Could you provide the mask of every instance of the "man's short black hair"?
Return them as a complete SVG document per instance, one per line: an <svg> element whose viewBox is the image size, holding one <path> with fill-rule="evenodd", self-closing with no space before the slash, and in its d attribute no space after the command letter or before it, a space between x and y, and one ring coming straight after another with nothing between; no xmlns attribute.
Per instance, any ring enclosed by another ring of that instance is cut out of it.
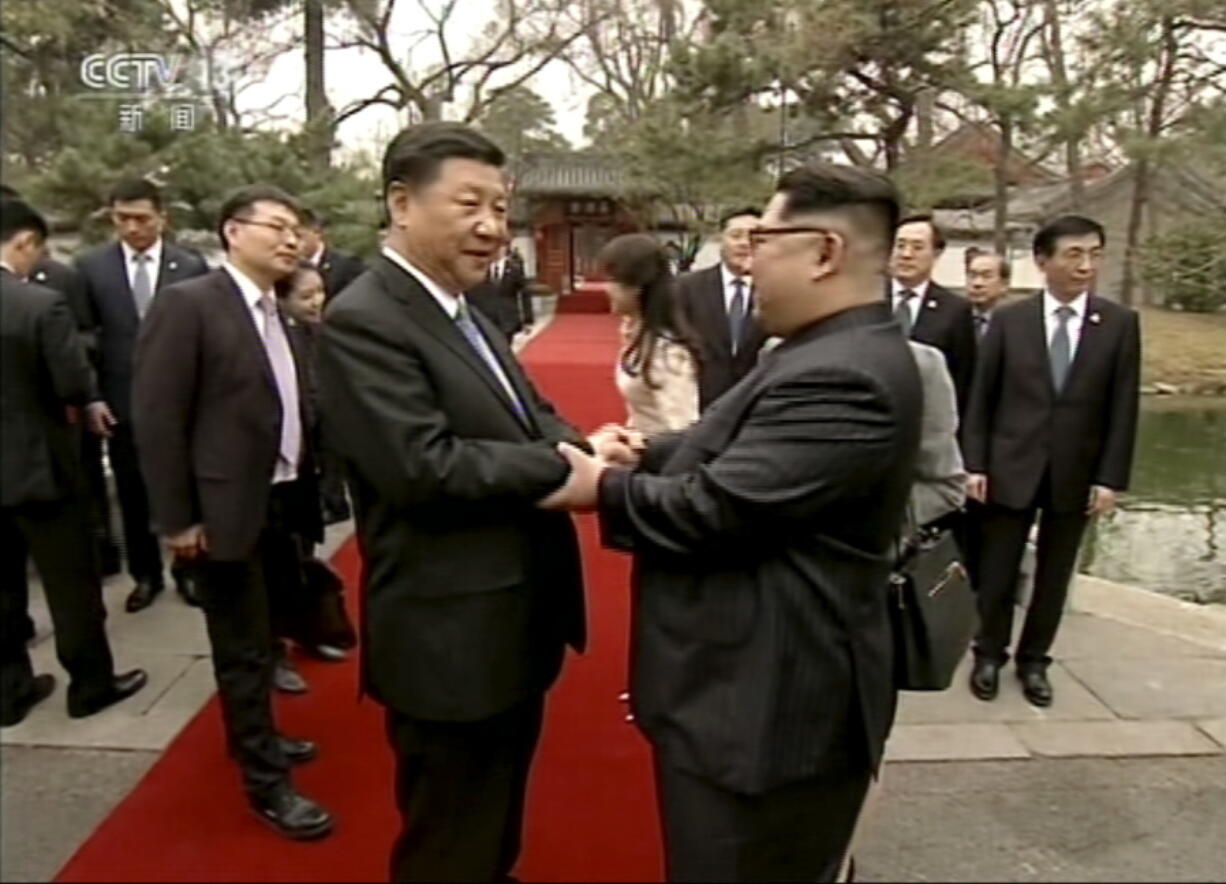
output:
<svg viewBox="0 0 1226 884"><path fill-rule="evenodd" d="M1054 256L1059 238L1096 234L1102 247L1106 245L1105 230L1102 225L1092 219L1077 215L1066 215L1057 218L1043 225L1035 235L1033 243L1033 254L1037 257L1049 258Z"/></svg>
<svg viewBox="0 0 1226 884"><path fill-rule="evenodd" d="M749 216L757 218L761 218L762 214L761 210L752 206L735 209L724 213L719 220L719 229L722 231L732 219L745 216Z"/></svg>
<svg viewBox="0 0 1226 884"><path fill-rule="evenodd" d="M6 184L0 183L0 198L15 199L20 199L21 195L17 190Z"/></svg>
<svg viewBox="0 0 1226 884"><path fill-rule="evenodd" d="M222 248L228 251L228 242L224 232L225 222L237 218L245 218L249 216L254 205L259 202L272 202L286 207L302 220L302 208L298 200L280 188L269 184L258 183L239 188L228 195L220 210L217 229Z"/></svg>
<svg viewBox="0 0 1226 884"><path fill-rule="evenodd" d="M925 223L930 227L934 249L939 252L946 248L947 241L944 233L936 223L934 217L931 213L915 213L902 218L898 223L897 227L913 223Z"/></svg>
<svg viewBox="0 0 1226 884"><path fill-rule="evenodd" d="M118 202L133 202L145 200L150 201L156 210L162 211L162 198L160 190L156 185L144 178L130 178L119 181L112 189L109 196L108 205L113 206Z"/></svg>
<svg viewBox="0 0 1226 884"><path fill-rule="evenodd" d="M1012 269L1010 261L1006 256L994 251L976 249L974 254L967 258L966 264L968 272L973 261L979 258L994 258L997 262L1001 279L1006 282L1010 281Z"/></svg>
<svg viewBox="0 0 1226 884"><path fill-rule="evenodd" d="M894 184L884 175L850 166L816 162L791 170L780 179L778 190L785 194L784 216L832 210L848 212L862 232L873 237L882 251L888 254L901 212L899 194Z"/></svg>
<svg viewBox="0 0 1226 884"><path fill-rule="evenodd" d="M299 214L302 224L313 229L320 230L324 229L326 223L322 215L321 215L307 205L300 205Z"/></svg>
<svg viewBox="0 0 1226 884"><path fill-rule="evenodd" d="M23 200L18 198L5 197L0 199L0 242L7 243L20 233L27 231L35 232L40 241L45 241L49 234L49 229L46 221L41 214Z"/></svg>
<svg viewBox="0 0 1226 884"><path fill-rule="evenodd" d="M449 159L469 159L502 169L506 162L506 155L494 142L473 128L457 122L429 122L407 128L398 133L389 144L385 152L382 168L383 193L385 197L391 184L398 181L412 190L418 190L434 182L443 163Z"/></svg>

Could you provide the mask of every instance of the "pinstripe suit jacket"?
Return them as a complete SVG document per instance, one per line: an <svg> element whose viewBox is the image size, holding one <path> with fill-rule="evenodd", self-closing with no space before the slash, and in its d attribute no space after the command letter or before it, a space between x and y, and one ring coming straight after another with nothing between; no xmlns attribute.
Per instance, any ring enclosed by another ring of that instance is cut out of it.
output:
<svg viewBox="0 0 1226 884"><path fill-rule="evenodd" d="M718 401L689 432L653 440L638 471L607 470L601 481L599 510L606 544L636 552L631 692L637 721L665 761L735 793L755 794L826 772L877 766L894 713L892 646L886 603L890 553L913 479L920 434L922 392L915 362L886 305L870 304L842 312L802 331L764 357L756 369Z"/></svg>

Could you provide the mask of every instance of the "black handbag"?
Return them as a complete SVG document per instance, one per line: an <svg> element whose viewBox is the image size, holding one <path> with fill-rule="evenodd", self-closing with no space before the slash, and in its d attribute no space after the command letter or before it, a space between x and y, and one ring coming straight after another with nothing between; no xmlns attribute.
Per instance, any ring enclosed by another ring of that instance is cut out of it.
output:
<svg viewBox="0 0 1226 884"><path fill-rule="evenodd" d="M903 546L890 579L890 607L895 649L895 677L898 690L939 691L948 688L958 664L966 653L978 625L976 600L952 530L929 526L917 530Z"/></svg>

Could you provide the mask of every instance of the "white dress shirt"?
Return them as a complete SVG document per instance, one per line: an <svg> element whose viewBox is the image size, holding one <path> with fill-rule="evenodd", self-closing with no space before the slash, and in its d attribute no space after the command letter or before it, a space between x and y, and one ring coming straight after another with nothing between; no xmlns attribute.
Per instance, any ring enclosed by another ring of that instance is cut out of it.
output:
<svg viewBox="0 0 1226 884"><path fill-rule="evenodd" d="M911 327L913 328L917 321L920 308L925 300L930 283L928 279L913 287L904 286L899 280L891 278L892 294L891 311L896 311L902 299L901 294L904 290L910 290L916 294L907 305L911 318Z"/></svg>
<svg viewBox="0 0 1226 884"><path fill-rule="evenodd" d="M1067 321L1067 328L1070 345L1070 363L1075 358L1088 306L1088 294L1084 293L1065 305L1052 296L1046 289L1042 295L1043 301L1045 335L1049 350L1059 324L1056 312L1062 306L1069 306L1075 312Z"/></svg>
<svg viewBox="0 0 1226 884"><path fill-rule="evenodd" d="M163 242L160 237L154 244L143 253L151 257L147 264L147 270L151 284L151 294L156 295L162 255ZM133 249L125 242L121 241L121 247L124 257L125 269L130 291L134 289L136 272L138 264L135 258L139 253Z"/></svg>
<svg viewBox="0 0 1226 884"><path fill-rule="evenodd" d="M748 275L738 276L731 271L727 266L721 262L720 267L724 298L725 313L730 315L732 303L736 293L735 281L739 279L743 284L743 290L746 317L750 316L751 310L752 277Z"/></svg>
<svg viewBox="0 0 1226 884"><path fill-rule="evenodd" d="M227 261L221 265L231 276L240 290L249 309L249 313L255 325L256 330L263 342L266 332L268 316L261 304L266 295L252 279L232 264ZM297 462L290 463L278 455L274 469L272 484L297 480ZM275 294L270 290L266 296L275 298ZM293 353L291 347L291 358Z"/></svg>

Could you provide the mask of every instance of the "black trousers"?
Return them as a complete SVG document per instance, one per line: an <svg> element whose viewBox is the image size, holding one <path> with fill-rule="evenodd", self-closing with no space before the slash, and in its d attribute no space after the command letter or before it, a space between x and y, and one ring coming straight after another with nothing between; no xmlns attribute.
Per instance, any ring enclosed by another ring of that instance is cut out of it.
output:
<svg viewBox="0 0 1226 884"><path fill-rule="evenodd" d="M88 487L91 524L96 546L100 557L115 547L114 533L112 527L110 509L110 501L103 463L103 442L102 438L87 430L81 433L81 453L83 470Z"/></svg>
<svg viewBox="0 0 1226 884"><path fill-rule="evenodd" d="M140 468L131 423L121 422L111 429L113 434L108 441L108 450L115 478L120 505L126 554L129 573L135 580L148 580L156 586L163 586L164 580L160 543L152 529L150 511L145 483Z"/></svg>
<svg viewBox="0 0 1226 884"><path fill-rule="evenodd" d="M494 717L475 722L433 722L414 719L389 709L387 715L387 734L396 756L396 796L403 827L390 857L390 876L392 881L467 882L507 881L520 853L525 795L529 771L540 733L544 698L540 695Z"/></svg>
<svg viewBox="0 0 1226 884"><path fill-rule="evenodd" d="M1048 654L1057 634L1082 537L1089 517L1084 511L1068 512L1053 511L1050 505L1050 482L1045 478L1033 504L1022 511L991 504L984 507L978 530L977 584L980 620L980 631L975 643L975 656L1002 664L1008 662L1020 568L1028 536L1038 513L1039 527L1033 591L1016 654L1018 666L1047 666L1051 660Z"/></svg>
<svg viewBox="0 0 1226 884"><path fill-rule="evenodd" d="M328 443L326 437L321 436L317 452L319 468L319 481L320 501L324 510L336 513L348 512L350 508L346 493L344 468L342 459Z"/></svg>
<svg viewBox="0 0 1226 884"><path fill-rule="evenodd" d="M732 793L704 779L676 768L657 753L655 760L656 785L664 838L668 882L829 882L836 881L866 795L872 773L867 769L823 776L794 783L760 795L749 796Z"/></svg>
<svg viewBox="0 0 1226 884"><path fill-rule="evenodd" d="M291 483L274 486L264 529L253 552L243 561L202 560L198 567L202 600L230 754L238 761L246 791L253 797L265 796L288 779L289 765L278 743L271 698L274 662L275 622L274 611L283 611L290 602L279 595L295 584L292 577L299 567L296 540L288 525L296 492Z"/></svg>
<svg viewBox="0 0 1226 884"><path fill-rule="evenodd" d="M74 498L52 503L29 504L0 510L0 700L7 708L29 693L33 686L33 671L26 645L30 638L28 611L28 561L32 557L41 578L54 627L54 639L58 661L70 675L69 697L85 704L109 690L113 676L113 661L104 626L106 616L99 575L94 558L87 502Z"/></svg>

